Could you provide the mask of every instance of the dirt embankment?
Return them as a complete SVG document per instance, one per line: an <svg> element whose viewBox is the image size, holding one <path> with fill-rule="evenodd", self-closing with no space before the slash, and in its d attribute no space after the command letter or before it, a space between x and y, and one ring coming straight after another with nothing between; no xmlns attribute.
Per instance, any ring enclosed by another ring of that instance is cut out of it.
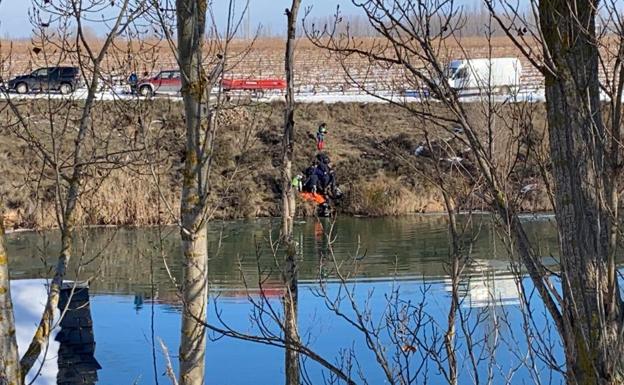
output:
<svg viewBox="0 0 624 385"><path fill-rule="evenodd" d="M331 158L345 197L337 209L343 214L380 216L442 211L444 207L440 195L430 177L442 174L456 193L458 207L480 209L483 205L479 189L480 180L474 171L469 154L464 154L461 142L446 141L448 134L433 126L429 131L429 141L442 150L429 154L414 155L415 150L424 142L423 121L414 118L404 110L387 104L338 104L300 104L296 112L296 152L295 169L300 172L310 165L316 153L315 133L319 123L326 122L329 130L326 140L326 151ZM127 160L128 167L95 166L88 168L79 211L79 222L91 225L143 225L172 222L177 212L180 190L184 140L182 104L161 100L138 107L112 108L110 103L98 103L93 114L93 130L100 135L89 146L100 151L105 142L109 152L126 151L119 159ZM211 197L215 218L244 218L279 215L281 134L283 104L275 103L238 107L224 112L215 144L214 165L211 176ZM0 177L3 182L0 188L9 227L43 228L56 225L54 213L56 191L53 175L42 163L36 151L5 127L0 136ZM19 107L28 113L35 134L43 145L53 149L51 137L56 136L54 143L64 142L66 148L59 151L62 159L71 147L71 130L50 136L43 101L29 101ZM526 152L523 159L511 159L504 151L500 156L501 167L516 167L509 173L510 189L517 190L537 180L538 170ZM545 194L538 189L524 196L521 206L525 211L550 209ZM518 141L513 130L499 123L499 132L493 133L501 148L509 147L508 138ZM306 203L298 205L299 215L312 215L313 207ZM536 116L544 115L539 105ZM12 121L6 111L6 121Z"/></svg>

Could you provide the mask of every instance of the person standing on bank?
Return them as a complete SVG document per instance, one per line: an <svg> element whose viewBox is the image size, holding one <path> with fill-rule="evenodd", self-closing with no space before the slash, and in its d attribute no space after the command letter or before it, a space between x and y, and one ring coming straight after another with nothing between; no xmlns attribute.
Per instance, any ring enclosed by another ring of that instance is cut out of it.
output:
<svg viewBox="0 0 624 385"><path fill-rule="evenodd" d="M327 133L326 122L325 124L324 122L319 125L318 130L316 137L317 141L317 150L321 152L324 148L324 142L325 136Z"/></svg>

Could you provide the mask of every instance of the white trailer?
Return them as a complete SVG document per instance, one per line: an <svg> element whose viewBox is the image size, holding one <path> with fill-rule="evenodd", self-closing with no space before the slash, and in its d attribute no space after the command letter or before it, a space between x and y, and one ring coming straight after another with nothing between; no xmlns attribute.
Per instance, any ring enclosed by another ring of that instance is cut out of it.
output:
<svg viewBox="0 0 624 385"><path fill-rule="evenodd" d="M496 93L510 94L518 92L520 85L522 71L522 67L519 59L515 58L487 58L481 59L451 60L447 68L446 79L450 87L456 90L462 94L480 94L489 92Z"/></svg>

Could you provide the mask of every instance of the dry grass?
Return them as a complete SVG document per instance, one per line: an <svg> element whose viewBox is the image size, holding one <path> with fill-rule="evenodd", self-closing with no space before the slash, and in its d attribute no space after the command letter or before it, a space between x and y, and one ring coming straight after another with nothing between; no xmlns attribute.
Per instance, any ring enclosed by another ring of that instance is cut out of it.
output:
<svg viewBox="0 0 624 385"><path fill-rule="evenodd" d="M422 173L432 173L429 160L413 157L413 151L423 139L422 129L428 128L432 139L445 136L442 130L424 126L400 108L385 104L338 104L300 104L296 111L295 172L301 172L311 164L316 152L314 135L319 123L326 122L329 129L326 149L334 164L338 181L347 196L338 208L342 213L377 216L442 211L443 207L438 192ZM224 219L275 216L279 215L281 143L283 103L251 105L228 110L221 119L221 133L217 142L212 182L215 217ZM182 103L158 100L145 104L143 113L161 122L157 131L149 134L156 136L162 157L155 167L161 181L158 189L146 165L113 171L105 180L94 178L87 184L79 211L80 222L93 225L151 225L159 221L171 223L173 217L159 199L159 189L169 206L177 210L178 205L183 143ZM5 132L0 137L0 178L6 181L0 192L8 210L7 218L13 227L54 227L52 180L38 178L41 166L30 148ZM115 147L127 146L134 136L136 116L126 115L110 103L97 103L94 113L94 127L103 132L113 130L118 136ZM537 168L533 165L510 178L510 186L516 190L536 176ZM528 211L549 208L544 195L535 195L523 202L523 209ZM43 100L25 102L21 107L34 116L42 110ZM461 208L481 208L482 200L465 199L458 202ZM457 192L465 191L464 180L456 171L446 169L450 178L457 178ZM301 203L298 215L313 215L314 206ZM501 128L497 148L502 148L510 135ZM541 109L534 118L536 126L540 126L543 114ZM467 106L472 114L478 115L478 106ZM500 152L501 164L505 153ZM94 190L96 182L103 182Z"/></svg>
<svg viewBox="0 0 624 385"><path fill-rule="evenodd" d="M431 212L444 212L444 207L438 194L422 185L415 188L410 188L401 177L388 177L383 171L369 179L356 184L350 184L346 196L344 210L349 213L358 215L375 216L402 215L410 213Z"/></svg>

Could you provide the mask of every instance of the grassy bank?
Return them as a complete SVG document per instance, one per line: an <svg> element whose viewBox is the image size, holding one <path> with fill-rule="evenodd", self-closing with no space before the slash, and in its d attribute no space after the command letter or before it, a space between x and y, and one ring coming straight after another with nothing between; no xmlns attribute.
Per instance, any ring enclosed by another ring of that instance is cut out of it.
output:
<svg viewBox="0 0 624 385"><path fill-rule="evenodd" d="M386 104L337 104L300 104L296 112L296 170L303 171L315 157L315 133L319 122L326 122L330 131L326 139L326 150L333 162L337 178L346 196L337 209L343 214L379 216L443 211L441 196L425 174L433 172L422 157L413 156L414 151L423 140L422 123L399 108ZM109 102L98 103L93 114L93 129L103 133L111 133L108 145L112 150L127 150L128 167L92 170L79 210L81 223L95 225L144 225L173 222L178 205L184 135L181 104L159 100L128 108L112 108ZM233 108L224 112L216 142L211 194L215 218L228 219L273 216L279 215L280 186L278 169L281 149L282 104L276 103ZM54 179L31 146L18 139L12 131L6 128L0 136L0 172L3 182L0 192L4 201L8 225L12 227L40 228L54 226ZM19 107L31 117L41 115L40 119L32 124L44 144L49 145L51 141L47 128L49 124L45 117L45 101L25 101ZM524 211L541 211L550 209L544 193L536 191L526 197L521 205ZM470 157L466 156L461 171L454 172L450 166L445 169L446 178L457 178L457 189L465 190L463 172L471 172ZM535 179L538 170L531 166L514 175L513 188L519 188ZM480 199L470 199L477 189L458 201L461 209L480 209L483 204ZM302 202L298 207L299 215L312 215L315 208ZM511 135L502 129L496 135L502 146ZM445 135L432 126L430 139ZM137 129L140 120L148 129ZM473 106L475 116L480 106ZM538 117L542 107L536 105ZM507 158L501 154L501 163Z"/></svg>

